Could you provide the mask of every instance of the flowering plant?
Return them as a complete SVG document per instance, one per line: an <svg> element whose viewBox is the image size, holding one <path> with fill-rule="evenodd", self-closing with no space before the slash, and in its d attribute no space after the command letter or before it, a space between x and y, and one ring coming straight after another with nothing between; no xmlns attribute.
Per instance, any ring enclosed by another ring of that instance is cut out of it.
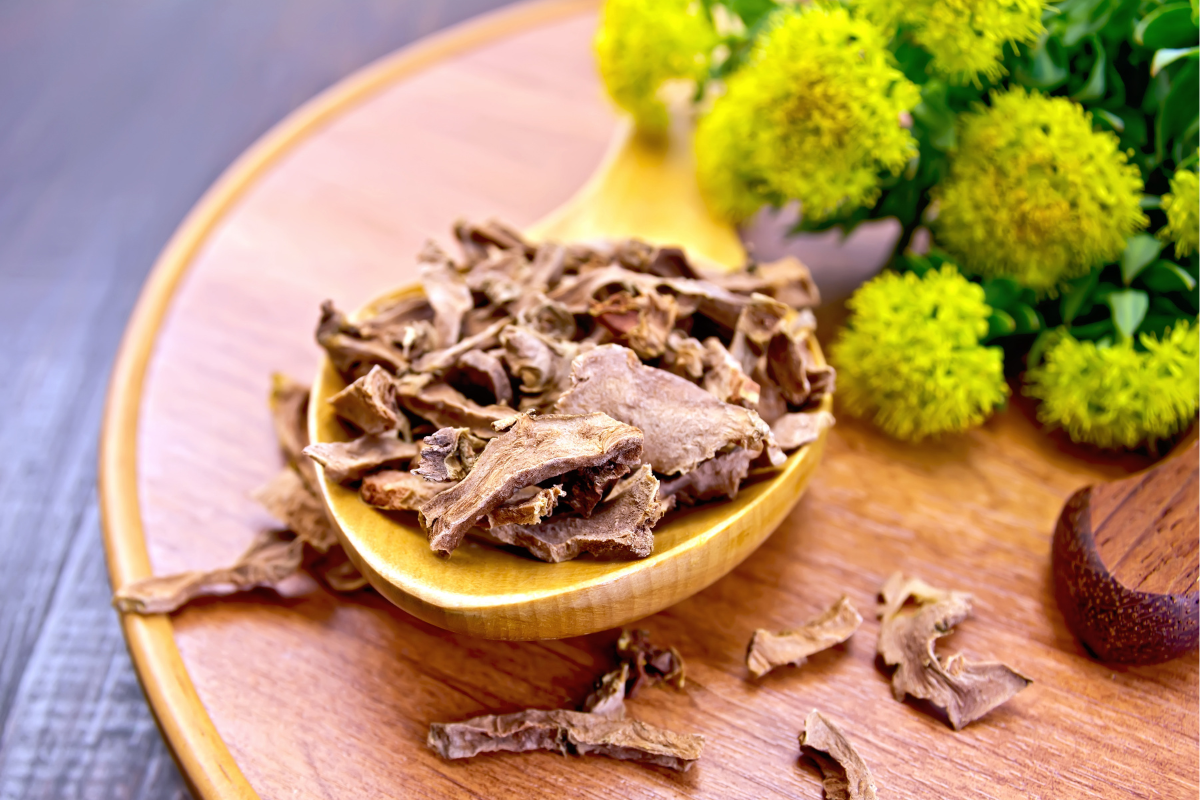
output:
<svg viewBox="0 0 1200 800"><path fill-rule="evenodd" d="M1200 400L1197 361L1198 206L1197 141L1200 136L1200 40L1196 0L869 0L822 0L804 5L778 0L608 0L596 45L602 74L613 98L647 131L660 130L669 118L662 98L670 86L687 85L697 120L695 140L698 180L713 211L736 222L762 208L799 200L803 215L796 232L839 229L847 234L864 221L894 216L902 228L886 274L863 286L849 304L851 317L830 354L840 369L845 410L870 417L893 436L915 439L979 425L1006 397L1003 368L1024 374L1025 393L1039 400L1039 417L1078 440L1104 447L1153 446L1191 424ZM924 255L911 251L914 233L928 229L934 248Z"/></svg>

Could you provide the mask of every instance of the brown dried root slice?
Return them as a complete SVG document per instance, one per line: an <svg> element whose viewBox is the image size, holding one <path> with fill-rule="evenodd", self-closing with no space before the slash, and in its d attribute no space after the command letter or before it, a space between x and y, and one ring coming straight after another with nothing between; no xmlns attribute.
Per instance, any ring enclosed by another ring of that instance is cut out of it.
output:
<svg viewBox="0 0 1200 800"><path fill-rule="evenodd" d="M560 397L556 406L558 413L573 414L601 411L616 419L634 426L644 433L643 458L658 474L671 475L687 473L720 452L736 446L758 452L770 438L770 430L754 411L720 401L708 392L684 379L663 370L643 365L632 351L618 345L605 345L590 350L576 359L572 369L570 389Z"/></svg>
<svg viewBox="0 0 1200 800"><path fill-rule="evenodd" d="M418 372L431 373L441 373L456 365L463 356L473 351L491 349L499 344L499 334L512 321L508 316L489 322L479 331L463 338L454 345L426 353L413 364L413 369Z"/></svg>
<svg viewBox="0 0 1200 800"><path fill-rule="evenodd" d="M377 470L405 465L418 455L419 447L414 443L400 440L394 432L375 435L365 435L347 442L316 443L305 448L303 452L311 459L322 465L328 478L338 483L352 483L361 479L369 473Z"/></svg>
<svg viewBox="0 0 1200 800"><path fill-rule="evenodd" d="M643 359L652 359L663 355L667 345L667 340L675 325L679 310L675 298L669 295L652 292L634 297L625 292L621 292L593 304L589 312L619 340L631 348Z"/></svg>
<svg viewBox="0 0 1200 800"><path fill-rule="evenodd" d="M554 485L547 488L532 486L522 490L487 515L480 526L486 528L496 528L502 526L516 525L520 526L535 525L552 515L558 503L565 493L560 485Z"/></svg>
<svg viewBox="0 0 1200 800"><path fill-rule="evenodd" d="M523 547L540 560L555 563L573 559L584 553L611 558L643 558L651 555L654 540L651 530L666 510L657 500L659 484L647 464L639 469L633 482L615 499L598 507L589 519L577 516L558 515L536 525L506 525L491 528L488 532L491 537L503 543Z"/></svg>
<svg viewBox="0 0 1200 800"><path fill-rule="evenodd" d="M416 339L423 336L424 331L432 332L432 327L429 323L433 316L433 312L426 298L421 296L402 297L379 309L359 321L356 325L359 332L364 338L374 338L383 340L410 350L418 345Z"/></svg>
<svg viewBox="0 0 1200 800"><path fill-rule="evenodd" d="M623 630L616 646L618 658L629 665L634 674L632 685L628 687L627 696L632 696L644 686L660 682L664 682L680 690L685 686L685 665L679 653L673 646L665 648L655 645L651 642L647 630L636 630Z"/></svg>
<svg viewBox="0 0 1200 800"><path fill-rule="evenodd" d="M331 301L325 301L321 307L321 314L316 333L316 340L326 351L336 370L349 382L367 374L373 366L378 365L395 373L402 373L408 369L408 360L402 351L383 340L365 336L359 327L350 323L343 314L334 307Z"/></svg>
<svg viewBox="0 0 1200 800"><path fill-rule="evenodd" d="M900 573L894 573L880 590L884 601L879 610L881 622L877 651L888 665L898 667L893 676L893 694L899 702L907 695L927 700L944 709L953 727L958 730L1003 703L1030 684L1031 680L999 662L967 663L960 655L950 656L943 664L934 651L937 639L952 632L954 626L968 617L971 611L971 596L967 593L937 589L918 579L907 579ZM906 605L911 599L916 605Z"/></svg>
<svg viewBox="0 0 1200 800"><path fill-rule="evenodd" d="M488 257L488 247L495 247L501 250L519 250L527 257L532 258L536 250L534 246L528 243L516 230L497 220L489 220L481 225L462 220L455 222L454 232L469 264L473 264L478 261Z"/></svg>
<svg viewBox="0 0 1200 800"><path fill-rule="evenodd" d="M520 414L508 429L488 445L465 480L429 501L420 511L421 522L429 537L431 548L446 556L457 547L468 529L524 487L542 483L575 470L599 467L610 462L616 465L618 477L639 463L642 453L642 434L637 429L619 422L601 412L574 416L549 415L535 418Z"/></svg>
<svg viewBox="0 0 1200 800"><path fill-rule="evenodd" d="M433 482L460 481L464 479L474 465L479 453L483 450L487 442L483 439L475 436L466 428L443 428L424 438L424 445L420 453L420 466L411 472Z"/></svg>
<svg viewBox="0 0 1200 800"><path fill-rule="evenodd" d="M836 424L833 415L824 411L816 412L799 412L785 414L770 424L777 444L785 451L793 450L817 440L822 432Z"/></svg>
<svg viewBox="0 0 1200 800"><path fill-rule="evenodd" d="M296 470L310 491L318 492L318 482L313 462L302 452L309 443L307 427L307 411L310 391L308 387L280 373L273 373L269 404L275 434L288 464Z"/></svg>
<svg viewBox="0 0 1200 800"><path fill-rule="evenodd" d="M508 366L508 371L521 382L519 388L523 396L520 404L523 411L529 408L541 409L551 407L561 394L569 386L572 361L585 347L584 343L557 340L528 328L514 325L507 328L501 333L501 342L505 350L504 359Z"/></svg>
<svg viewBox="0 0 1200 800"><path fill-rule="evenodd" d="M273 532L261 536L231 567L204 572L195 571L172 575L146 578L121 587L114 595L113 604L119 611L143 614L170 613L196 598L204 596L222 596L263 586L275 586L298 571L303 563L304 542L298 538L285 540Z"/></svg>
<svg viewBox="0 0 1200 800"><path fill-rule="evenodd" d="M703 462L692 470L680 476L663 480L659 492L660 499L673 498L680 506L691 506L706 501L724 497L735 498L741 483L748 474L751 463L760 453L737 446L731 452L719 454Z"/></svg>
<svg viewBox="0 0 1200 800"><path fill-rule="evenodd" d="M500 405L482 406L472 401L446 383L433 381L430 375L410 375L400 379L396 383L400 403L410 412L429 421L438 428L451 427L467 427L476 436L487 439L496 436L491 424L514 414L511 407Z"/></svg>
<svg viewBox="0 0 1200 800"><path fill-rule="evenodd" d="M674 374L697 382L703 377L706 367L705 363L708 352L700 341L677 329L670 332L661 363L662 367Z"/></svg>
<svg viewBox="0 0 1200 800"><path fill-rule="evenodd" d="M623 661L616 669L602 676L597 683L596 688L588 695L583 704L581 710L595 714L619 718L623 718L625 714L625 706L624 702L629 674L629 664Z"/></svg>
<svg viewBox="0 0 1200 800"><path fill-rule="evenodd" d="M460 356L455 364L456 369L473 384L482 388L488 392L497 404L510 406L514 404L512 385L500 359L490 352L476 349L467 351Z"/></svg>
<svg viewBox="0 0 1200 800"><path fill-rule="evenodd" d="M686 771L701 755L704 741L702 736L691 734L677 734L639 721L571 710L528 710L512 714L483 716L457 723L435 723L430 726L427 742L429 747L445 759L467 758L487 752L522 752L545 750L562 753L593 754L667 767L679 771Z"/></svg>
<svg viewBox="0 0 1200 800"><path fill-rule="evenodd" d="M321 553L325 553L338 544L337 535L327 516L324 505L315 493L308 488L293 469L285 467L268 483L254 492L253 497L274 517L281 522L300 539Z"/></svg>
<svg viewBox="0 0 1200 800"><path fill-rule="evenodd" d="M307 565L308 570L332 590L342 593L348 593L358 591L368 586L368 581L357 569L349 559L344 549L340 545L330 549L328 553Z"/></svg>
<svg viewBox="0 0 1200 800"><path fill-rule="evenodd" d="M798 736L801 751L815 762L822 772L824 793L827 800L876 800L877 791L869 769L842 732L829 720L814 709L806 718L804 728Z"/></svg>
<svg viewBox="0 0 1200 800"><path fill-rule="evenodd" d="M338 416L347 421L366 434L380 434L400 428L402 437L408 430L408 420L399 409L396 387L390 375L379 366L374 366L368 374L358 379L328 399Z"/></svg>
<svg viewBox="0 0 1200 800"><path fill-rule="evenodd" d="M799 666L806 662L808 656L848 640L862 623L862 618L846 596L842 596L835 604L818 616L806 622L798 628L775 633L762 629L756 630L749 645L747 656L747 666L753 677L759 678L781 665Z"/></svg>
<svg viewBox="0 0 1200 800"><path fill-rule="evenodd" d="M813 348L813 337L810 329L801 327L779 333L771 339L767 349L768 364L767 368L769 376L774 380L789 403L795 406L801 406L819 401L824 395L834 391L836 376L834 369L828 365L818 365Z"/></svg>
<svg viewBox="0 0 1200 800"><path fill-rule="evenodd" d="M723 288L740 294L763 293L793 308L807 308L819 305L820 299L819 292L808 268L795 257L789 256L777 261L757 264L752 271L745 270L722 274L709 274L704 277L711 282Z"/></svg>
<svg viewBox="0 0 1200 800"><path fill-rule="evenodd" d="M472 294L463 277L457 272L449 258L434 242L428 241L418 257L422 289L434 313L434 325L437 335L439 350L451 347L459 341L464 315L473 309L474 305Z"/></svg>
<svg viewBox="0 0 1200 800"><path fill-rule="evenodd" d="M385 470L365 477L360 488L360 498L369 505L386 510L399 511L418 511L424 504L437 495L452 487L453 483L437 483L431 482L411 472L398 470Z"/></svg>
<svg viewBox="0 0 1200 800"><path fill-rule="evenodd" d="M760 386L744 372L741 364L716 337L708 337L703 344L705 351L704 361L705 371L700 386L720 400L753 409L760 401Z"/></svg>

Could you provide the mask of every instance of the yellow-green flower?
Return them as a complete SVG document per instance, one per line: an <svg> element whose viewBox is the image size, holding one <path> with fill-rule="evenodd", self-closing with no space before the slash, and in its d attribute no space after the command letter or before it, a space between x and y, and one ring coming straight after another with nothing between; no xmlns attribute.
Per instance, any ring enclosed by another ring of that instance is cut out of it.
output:
<svg viewBox="0 0 1200 800"><path fill-rule="evenodd" d="M891 33L901 26L911 30L912 40L932 55L930 70L956 83L979 83L980 76L993 80L1003 76L1002 56L1004 44L1033 44L1044 29L1040 19L1044 8L1043 0L854 0L855 7Z"/></svg>
<svg viewBox="0 0 1200 800"><path fill-rule="evenodd" d="M723 217L739 221L764 204L780 205L794 198L801 201L806 218L823 219L839 211L872 203L879 195L879 172L900 173L915 153L915 140L901 124L901 114L919 103L919 90L894 67L885 36L871 21L852 18L844 7L810 5L802 9L778 12L746 65L729 79L725 90L696 128L697 175L711 208Z"/></svg>
<svg viewBox="0 0 1200 800"><path fill-rule="evenodd" d="M708 69L709 53L718 38L697 0L607 0L594 44L601 76L610 95L617 104L632 115L640 128L659 132L669 125L669 113L659 93L665 83L672 80L696 81L702 78Z"/></svg>
<svg viewBox="0 0 1200 800"><path fill-rule="evenodd" d="M1171 193L1162 196L1162 206L1168 217L1167 226L1161 230L1160 234L1174 243L1175 254L1182 257L1195 252L1200 244L1200 176L1193 170L1182 170L1175 173L1170 181Z"/></svg>
<svg viewBox="0 0 1200 800"><path fill-rule="evenodd" d="M1028 372L1025 393L1041 400L1037 417L1045 424L1064 428L1072 440L1111 449L1136 447L1169 438L1189 425L1196 414L1200 395L1200 343L1196 326L1182 321L1161 340L1144 334L1139 338L1146 352L1136 350L1131 340L1105 347L1064 334L1046 351L1044 363Z"/></svg>
<svg viewBox="0 0 1200 800"><path fill-rule="evenodd" d="M992 95L992 106L962 116L957 146L946 181L934 191L940 207L934 226L939 246L951 252L965 270L988 276L1008 276L1035 290L1047 292L1066 279L1085 274L1095 266L1117 259L1124 249L1126 238L1147 224L1139 205L1143 187L1139 169L1128 162L1114 133L1093 131L1090 117L1081 106L1065 98L1051 97L1018 89Z"/></svg>
<svg viewBox="0 0 1200 800"><path fill-rule="evenodd" d="M949 264L920 278L913 273L886 273L861 286L847 303L852 313L830 353L838 372L838 396L851 416L869 417L883 430L898 439L916 441L935 434L963 431L982 423L1006 398L1009 390L1003 376L1003 355L1000 348L983 346L978 342L987 332L991 308L985 303L983 288L964 278Z"/></svg>

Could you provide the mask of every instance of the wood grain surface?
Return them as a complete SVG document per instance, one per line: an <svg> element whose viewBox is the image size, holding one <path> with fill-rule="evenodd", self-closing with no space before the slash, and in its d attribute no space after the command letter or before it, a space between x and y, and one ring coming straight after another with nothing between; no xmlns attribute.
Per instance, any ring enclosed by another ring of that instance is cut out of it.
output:
<svg viewBox="0 0 1200 800"><path fill-rule="evenodd" d="M684 776L621 762L540 754L442 762L423 746L428 723L485 713L576 704L613 660L614 631L577 639L518 643L471 639L418 622L371 593L336 598L301 578L284 590L194 605L146 635L150 644L172 633L190 682L237 769L260 797L820 797L819 773L797 755L796 734L806 713L818 707L857 743L885 797L1194 798L1197 792L1197 666L1195 654L1155 667L1117 670L1091 661L1066 629L1054 603L1049 571L1050 534L1062 502L1081 485L1126 474L1134 463L1086 459L1043 434L1016 405L970 435L921 446L900 445L844 418L831 434L822 466L798 507L758 552L716 585L642 623L659 639L676 645L689 666L687 691L648 689L630 704L632 715L678 731L703 733L709 742L700 765ZM441 61L352 106L288 150L240 198L205 239L171 300L145 376L137 432L137 488L150 563L157 574L229 563L269 521L247 495L280 465L264 403L271 369L308 377L318 361L311 335L318 302L328 296L347 308L415 277L414 253L430 234L443 241L454 218L496 215L523 227L561 202L589 175L616 124L596 81L588 44L596 19L586 11L535 25ZM1017 698L959 734L919 705L895 702L875 658L874 592L894 569L976 595L976 612L941 649L1004 660L1035 680ZM850 642L757 682L748 680L743 652L755 627L786 628L815 615L844 592L868 619ZM112 550L139 546L112 531Z"/></svg>
<svg viewBox="0 0 1200 800"><path fill-rule="evenodd" d="M105 565L96 493L96 442L109 368L130 311L155 257L190 207L238 154L297 105L362 65L440 27L503 4L500 0L175 0L167 4L152 0L13 0L0 4L0 346L0 449L0 742L0 796L6 800L158 800L188 795L151 716L110 604L111 586Z"/></svg>

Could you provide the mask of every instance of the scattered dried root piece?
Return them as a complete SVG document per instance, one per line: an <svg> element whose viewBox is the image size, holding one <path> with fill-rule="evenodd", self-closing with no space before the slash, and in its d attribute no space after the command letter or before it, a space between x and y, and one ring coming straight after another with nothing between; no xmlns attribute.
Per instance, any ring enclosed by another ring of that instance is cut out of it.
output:
<svg viewBox="0 0 1200 800"><path fill-rule="evenodd" d="M592 754L662 766L684 772L701 756L704 738L695 734L678 734L635 720L570 710L528 710L512 714L483 716L457 723L435 723L430 726L427 742L429 747L446 759L468 758L486 752L521 752L545 750L563 753Z"/></svg>
<svg viewBox="0 0 1200 800"><path fill-rule="evenodd" d="M823 774L823 787L827 800L876 800L877 791L869 769L844 735L834 724L814 709L806 718L804 728L798 736L801 751L817 764Z"/></svg>
<svg viewBox="0 0 1200 800"><path fill-rule="evenodd" d="M299 538L320 553L325 553L338 544L337 534L329 520L322 502L303 482L295 470L285 466L271 481L254 492L253 497L274 517L281 522Z"/></svg>
<svg viewBox="0 0 1200 800"><path fill-rule="evenodd" d="M801 666L809 656L848 640L862 623L862 618L846 596L842 596L835 604L818 616L808 621L798 628L781 632L777 634L763 629L756 630L749 645L747 656L747 666L753 677L759 678L778 666L785 665Z"/></svg>
<svg viewBox="0 0 1200 800"><path fill-rule="evenodd" d="M599 680L595 689L588 695L583 704L581 710L595 714L623 718L625 714L625 706L624 702L629 673L629 666L628 662L622 662L616 669L602 676Z"/></svg>
<svg viewBox="0 0 1200 800"><path fill-rule="evenodd" d="M633 683L628 689L627 696L632 696L643 686L663 681L677 689L683 689L685 682L685 665L677 650L672 646L665 648L654 645L649 638L649 631L639 630L623 630L616 645L618 658L629 664L634 672Z"/></svg>
<svg viewBox="0 0 1200 800"><path fill-rule="evenodd" d="M262 586L274 586L297 572L303 563L304 542L298 538L285 540L273 531L262 536L230 567L205 572L193 571L174 575L149 577L121 587L114 595L113 604L119 611L143 614L170 613L199 596L221 596Z"/></svg>
<svg viewBox="0 0 1200 800"><path fill-rule="evenodd" d="M357 482L371 471L405 465L418 455L418 445L398 439L394 431L382 434L361 436L348 442L332 442L312 444L303 449L304 454L321 465L329 479L341 484Z"/></svg>
<svg viewBox="0 0 1200 800"><path fill-rule="evenodd" d="M575 416L545 416L534 418L519 414L508 429L485 448L466 479L428 501L420 510L421 524L427 532L432 550L448 556L460 543L466 531L524 487L542 483L575 470L593 468L612 462L617 468L616 478L628 471L641 460L642 433L599 412Z"/></svg>
<svg viewBox="0 0 1200 800"><path fill-rule="evenodd" d="M375 365L368 374L358 379L328 399L338 416L347 421L366 434L381 434L398 428L402 424L406 434L409 422L399 408L395 383L385 370Z"/></svg>
<svg viewBox="0 0 1200 800"><path fill-rule="evenodd" d="M461 481L470 472L479 454L487 444L485 440L473 435L468 428L457 428L445 427L424 438L424 445L420 454L420 467L411 471L432 482Z"/></svg>
<svg viewBox="0 0 1200 800"><path fill-rule="evenodd" d="M598 507L590 518L559 515L538 524L516 524L493 527L488 532L489 536L503 543L523 547L542 561L557 562L573 559L584 553L613 558L645 558L654 550L652 528L665 512L665 507L657 499L659 484L648 465L642 465L633 480L618 497ZM503 510L504 506L489 515L490 520Z"/></svg>
<svg viewBox="0 0 1200 800"><path fill-rule="evenodd" d="M771 423L771 429L780 448L786 451L790 451L811 443L817 440L822 432L836 424L833 415L825 411L801 412L785 414Z"/></svg>
<svg viewBox="0 0 1200 800"><path fill-rule="evenodd" d="M318 491L318 483L314 463L302 452L309 443L307 425L307 412L310 391L308 387L281 373L273 373L269 403L274 430L287 463L297 471L309 490L314 493Z"/></svg>
<svg viewBox="0 0 1200 800"><path fill-rule="evenodd" d="M918 579L907 579L899 571L890 577L881 589L883 600L878 612L881 620L878 651L888 665L898 667L893 676L893 694L901 702L906 694L931 701L935 705L945 709L952 726L958 730L1005 702L1030 684L1031 680L999 662L968 662L959 654L949 657L943 663L934 652L937 639L952 632L953 627L971 614L971 597L968 593L937 589ZM911 599L916 605L906 605Z"/></svg>

